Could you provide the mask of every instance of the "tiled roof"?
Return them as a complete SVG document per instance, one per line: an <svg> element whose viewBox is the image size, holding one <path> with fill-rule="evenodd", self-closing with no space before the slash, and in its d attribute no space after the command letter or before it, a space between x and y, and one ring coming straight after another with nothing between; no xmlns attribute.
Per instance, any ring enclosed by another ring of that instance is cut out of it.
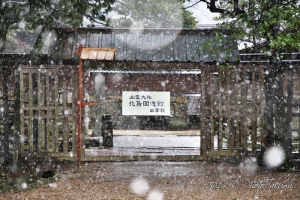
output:
<svg viewBox="0 0 300 200"><path fill-rule="evenodd" d="M70 59L76 59L75 50L80 43L87 48L112 48L116 49L115 56L115 60L120 61L161 61L170 62L174 61L181 62L212 62L235 61L238 57L238 51L236 41L230 41L228 34L224 32L224 43L220 43L213 35L211 29L119 29L97 28L79 28L75 29L67 28L57 28L52 30L54 31L54 42L50 48L50 55L51 59L59 60ZM216 50L210 54L204 49L207 41L212 41L216 40L213 45ZM232 52L228 53L229 48L234 50Z"/></svg>

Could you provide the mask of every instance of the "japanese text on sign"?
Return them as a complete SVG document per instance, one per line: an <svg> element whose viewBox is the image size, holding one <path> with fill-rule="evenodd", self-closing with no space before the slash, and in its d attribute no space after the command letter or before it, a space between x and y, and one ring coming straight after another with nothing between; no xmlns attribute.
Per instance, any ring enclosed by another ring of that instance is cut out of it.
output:
<svg viewBox="0 0 300 200"><path fill-rule="evenodd" d="M133 91L123 91L122 94L122 114L125 115L158 115L169 116L170 114L170 92L161 92Z"/></svg>

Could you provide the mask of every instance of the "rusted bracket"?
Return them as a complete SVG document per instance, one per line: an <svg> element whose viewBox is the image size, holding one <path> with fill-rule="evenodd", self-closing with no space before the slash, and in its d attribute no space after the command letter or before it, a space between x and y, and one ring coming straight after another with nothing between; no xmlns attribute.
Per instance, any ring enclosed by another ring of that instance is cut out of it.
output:
<svg viewBox="0 0 300 200"><path fill-rule="evenodd" d="M82 102L82 104L80 105L84 106L95 105L99 105L99 102Z"/></svg>

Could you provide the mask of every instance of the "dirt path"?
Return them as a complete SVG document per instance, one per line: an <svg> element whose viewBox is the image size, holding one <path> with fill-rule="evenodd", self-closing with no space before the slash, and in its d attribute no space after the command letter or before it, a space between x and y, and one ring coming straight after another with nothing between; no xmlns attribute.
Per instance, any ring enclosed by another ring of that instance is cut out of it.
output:
<svg viewBox="0 0 300 200"><path fill-rule="evenodd" d="M152 162L107 162L83 163L78 172L75 166L64 169L62 168L56 172L56 181L38 188L14 193L4 193L0 194L0 199L60 199L64 200L87 199L146 199L150 200L171 199L246 199L300 199L299 186L300 188L300 175L297 170L292 173L274 172L261 168L250 162L244 162L237 166L229 164L217 164L201 162Z"/></svg>

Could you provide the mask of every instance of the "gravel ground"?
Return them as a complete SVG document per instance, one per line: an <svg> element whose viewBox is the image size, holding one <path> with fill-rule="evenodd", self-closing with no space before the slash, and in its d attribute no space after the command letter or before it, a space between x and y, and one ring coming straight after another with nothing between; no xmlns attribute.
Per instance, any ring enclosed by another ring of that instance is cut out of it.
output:
<svg viewBox="0 0 300 200"><path fill-rule="evenodd" d="M16 192L8 192L0 194L0 199L27 199L31 200L38 199L69 200L82 199L86 200L103 199L145 199L149 200L176 199L227 199L231 200L236 199L257 199L300 199L300 173L296 170L291 173L283 172L277 172L256 166L255 164L248 160L238 165L201 162L158 162L154 161L144 162L95 162L83 163L79 169L74 165L56 167L55 174L55 181L37 188Z"/></svg>

